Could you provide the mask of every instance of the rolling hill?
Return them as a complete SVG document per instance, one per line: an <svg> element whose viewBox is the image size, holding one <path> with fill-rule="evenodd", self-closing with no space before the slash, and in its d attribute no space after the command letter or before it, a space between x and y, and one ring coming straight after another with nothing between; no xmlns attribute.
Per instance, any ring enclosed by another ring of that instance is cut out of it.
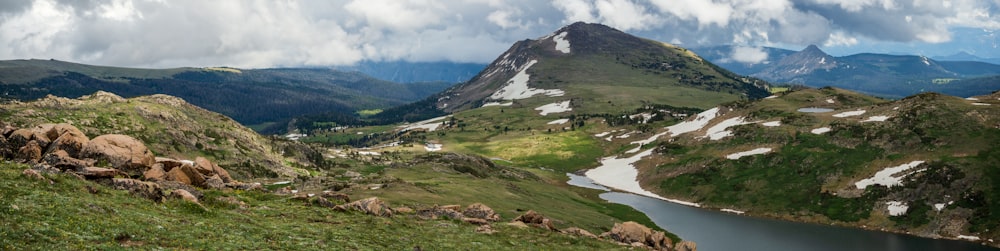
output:
<svg viewBox="0 0 1000 251"><path fill-rule="evenodd" d="M310 68L262 69L207 68L145 69L94 66L51 60L11 60L0 62L0 82L4 89L3 97L20 100L33 100L50 94L63 97L78 97L102 90L126 97L159 94L165 94L180 97L198 106L224 114L244 124L254 125L272 122L283 122L302 115L334 112L353 119L357 110L386 108L418 100L444 89L452 83L439 82L400 84L376 79L357 72L344 72L328 69Z"/></svg>

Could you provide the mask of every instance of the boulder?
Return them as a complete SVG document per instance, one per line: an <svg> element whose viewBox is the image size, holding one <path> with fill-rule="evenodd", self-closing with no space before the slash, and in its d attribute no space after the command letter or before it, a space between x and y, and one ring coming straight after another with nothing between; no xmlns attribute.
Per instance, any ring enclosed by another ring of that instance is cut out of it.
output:
<svg viewBox="0 0 1000 251"><path fill-rule="evenodd" d="M58 150L48 153L43 156L42 161L43 162L53 167L57 168L61 170L81 170L86 167L92 167L95 163L95 161L91 159L81 160L70 156L70 154L63 150Z"/></svg>
<svg viewBox="0 0 1000 251"><path fill-rule="evenodd" d="M231 183L236 181L226 170L217 165L214 165L214 173L218 175L221 178L224 183Z"/></svg>
<svg viewBox="0 0 1000 251"><path fill-rule="evenodd" d="M367 214L372 215L386 217L391 217L393 213L392 209L386 205L386 203L380 199L376 197L368 198L352 202L347 204L335 206L334 210L342 211L353 210L363 212Z"/></svg>
<svg viewBox="0 0 1000 251"><path fill-rule="evenodd" d="M163 193L161 187L157 184L149 182L144 182L139 180L124 178L114 178L109 185L110 186L115 189L129 191L131 194L158 202L163 202Z"/></svg>
<svg viewBox="0 0 1000 251"><path fill-rule="evenodd" d="M151 168L143 173L144 179L148 181L165 181L167 174L165 170L164 172L163 164L158 162L154 164Z"/></svg>
<svg viewBox="0 0 1000 251"><path fill-rule="evenodd" d="M320 197L326 198L326 199L334 201L336 203L346 203L350 201L349 195L342 193L335 192L331 191L323 191L320 195Z"/></svg>
<svg viewBox="0 0 1000 251"><path fill-rule="evenodd" d="M19 148L17 154L17 158L25 160L27 162L33 162L31 163L37 162L41 159L42 155L42 151L41 147L37 141L32 140L27 142L24 146Z"/></svg>
<svg viewBox="0 0 1000 251"><path fill-rule="evenodd" d="M310 199L311 204L319 205L323 207L333 208L336 207L336 204L323 197L319 196Z"/></svg>
<svg viewBox="0 0 1000 251"><path fill-rule="evenodd" d="M697 251L697 246L695 242L687 241L682 241L676 244L674 251Z"/></svg>
<svg viewBox="0 0 1000 251"><path fill-rule="evenodd" d="M554 226L551 220L532 210L529 211L522 215L517 217L513 221L526 223L525 224L534 226L554 231L558 231Z"/></svg>
<svg viewBox="0 0 1000 251"><path fill-rule="evenodd" d="M31 179L46 181L52 182L47 178L40 174L42 173L32 169L26 169L22 171L22 175Z"/></svg>
<svg viewBox="0 0 1000 251"><path fill-rule="evenodd" d="M204 187L205 183L205 178L199 173L190 165L182 165L181 167L175 168L170 171L166 173L166 180L171 181L176 181L184 184L196 186L200 187Z"/></svg>
<svg viewBox="0 0 1000 251"><path fill-rule="evenodd" d="M96 137L88 142L84 147L80 154L79 158L92 158L99 161L107 161L114 168L122 171L134 177L140 176L154 164L155 160L151 151L140 141L125 135L110 134Z"/></svg>
<svg viewBox="0 0 1000 251"><path fill-rule="evenodd" d="M445 206L439 206L441 207L439 208L452 210L456 211L460 211L462 210L460 205L443 205Z"/></svg>
<svg viewBox="0 0 1000 251"><path fill-rule="evenodd" d="M190 185L174 181L160 181L155 183L159 185L163 191L171 191L179 189L185 190L193 195L197 198L201 198L205 195L196 188Z"/></svg>
<svg viewBox="0 0 1000 251"><path fill-rule="evenodd" d="M496 213L493 209L483 204L479 203L475 203L470 205L463 211L463 215L466 217L481 219L488 221L495 222L500 221L500 215Z"/></svg>
<svg viewBox="0 0 1000 251"><path fill-rule="evenodd" d="M16 151L24 146L29 142L34 140L39 137L33 131L26 129L19 129L12 132L9 137L7 137L8 146L12 151ZM48 143L46 139L43 143Z"/></svg>
<svg viewBox="0 0 1000 251"><path fill-rule="evenodd" d="M598 236L586 230L575 227L570 227L559 231L566 234L567 234L579 236L583 237L594 238L594 239L598 238Z"/></svg>
<svg viewBox="0 0 1000 251"><path fill-rule="evenodd" d="M490 222L484 219L465 217L461 219L463 222L476 225L486 225L490 224Z"/></svg>
<svg viewBox="0 0 1000 251"><path fill-rule="evenodd" d="M487 224L483 225L481 225L474 230L476 233L491 234L496 233L496 230L493 229L491 225Z"/></svg>
<svg viewBox="0 0 1000 251"><path fill-rule="evenodd" d="M81 132L77 131L68 131L55 138L55 140L51 142L46 150L46 153L57 151L65 151L71 156L79 156L80 153L85 145L89 142L89 138Z"/></svg>
<svg viewBox="0 0 1000 251"><path fill-rule="evenodd" d="M615 224L611 231L604 233L601 235L618 242L626 244L633 244L638 243L654 250L671 250L673 246L672 242L662 231L655 231L641 224L630 221L629 222L619 223Z"/></svg>
<svg viewBox="0 0 1000 251"><path fill-rule="evenodd" d="M408 207L396 207L398 208L394 208L393 211L399 214L411 214L415 212L412 208Z"/></svg>
<svg viewBox="0 0 1000 251"><path fill-rule="evenodd" d="M215 173L214 163L213 163L207 159L199 156L194 161L194 166L195 170L202 174L207 176L212 175Z"/></svg>
<svg viewBox="0 0 1000 251"><path fill-rule="evenodd" d="M5 159L14 158L14 152L9 145L9 143L6 138L7 137L0 137L0 159Z"/></svg>
<svg viewBox="0 0 1000 251"><path fill-rule="evenodd" d="M9 125L2 125L4 126L0 127L0 137L4 138L5 139L11 135L11 133L19 129Z"/></svg>
<svg viewBox="0 0 1000 251"><path fill-rule="evenodd" d="M218 189L223 189L225 188L225 184L221 178L217 175L213 175L205 179L205 185L207 188Z"/></svg>
<svg viewBox="0 0 1000 251"><path fill-rule="evenodd" d="M167 172L172 170L173 168L183 166L181 165L186 164L182 161L170 158L159 157L155 157L154 160L157 163L162 165L163 172Z"/></svg>
<svg viewBox="0 0 1000 251"><path fill-rule="evenodd" d="M182 189L176 189L172 191L171 192L171 196L175 198L177 198L194 203L199 204L199 201L197 197L196 197L191 193L186 190Z"/></svg>

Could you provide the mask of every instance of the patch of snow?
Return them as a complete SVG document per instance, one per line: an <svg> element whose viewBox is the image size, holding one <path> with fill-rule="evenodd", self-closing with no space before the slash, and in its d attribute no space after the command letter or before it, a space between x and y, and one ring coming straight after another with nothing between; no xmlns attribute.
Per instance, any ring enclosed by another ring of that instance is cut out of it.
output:
<svg viewBox="0 0 1000 251"><path fill-rule="evenodd" d="M632 133L635 133L633 132L628 132L630 133L626 133L618 136L615 138L622 138L620 139L628 138L630 137Z"/></svg>
<svg viewBox="0 0 1000 251"><path fill-rule="evenodd" d="M745 214L745 212L743 211L736 210L732 209L728 209L722 208L724 209L720 209L720 211L725 212L732 213L740 215Z"/></svg>
<svg viewBox="0 0 1000 251"><path fill-rule="evenodd" d="M379 156L382 155L378 152L370 151L359 151L357 152L359 155L374 156Z"/></svg>
<svg viewBox="0 0 1000 251"><path fill-rule="evenodd" d="M192 166L196 165L195 164L195 162L191 160L180 160L181 163L184 164Z"/></svg>
<svg viewBox="0 0 1000 251"><path fill-rule="evenodd" d="M942 210L948 205L950 205L954 203L954 201L950 201L946 203L938 203L934 204L934 206L937 211L941 211Z"/></svg>
<svg viewBox="0 0 1000 251"><path fill-rule="evenodd" d="M448 116L444 116L433 118L426 120L400 126L398 127L403 129L400 131L405 131L417 129L425 129L430 132L434 131L442 124L436 122L447 118L451 116L449 114ZM363 134L360 131L359 134Z"/></svg>
<svg viewBox="0 0 1000 251"><path fill-rule="evenodd" d="M280 182L275 182L270 185L279 185L290 184L293 182L291 181L278 181Z"/></svg>
<svg viewBox="0 0 1000 251"><path fill-rule="evenodd" d="M711 140L719 140L726 137L731 136L733 132L728 130L729 127L740 125L749 124L749 122L744 121L744 117L735 117L733 118L727 119L707 129L704 137L708 137Z"/></svg>
<svg viewBox="0 0 1000 251"><path fill-rule="evenodd" d="M605 132L597 134L596 134L593 136L601 138L606 136L612 133L613 132Z"/></svg>
<svg viewBox="0 0 1000 251"><path fill-rule="evenodd" d="M896 201L888 201L890 202L886 202L887 208L889 211L889 215L893 216L897 216L904 215L908 209L908 205L904 202Z"/></svg>
<svg viewBox="0 0 1000 251"><path fill-rule="evenodd" d="M773 99L779 97L776 95L772 95L770 96L763 98L765 99Z"/></svg>
<svg viewBox="0 0 1000 251"><path fill-rule="evenodd" d="M438 151L442 150L443 145L442 144L428 143L424 145L424 147L426 151L431 152Z"/></svg>
<svg viewBox="0 0 1000 251"><path fill-rule="evenodd" d="M285 138L290 140L297 141L304 137L308 136L305 134L289 133L291 134L288 134L284 135Z"/></svg>
<svg viewBox="0 0 1000 251"><path fill-rule="evenodd" d="M727 155L726 158L734 160L747 156L755 155L764 154L771 152L772 148L758 148L751 150L747 151L739 152Z"/></svg>
<svg viewBox="0 0 1000 251"><path fill-rule="evenodd" d="M873 177L861 180L855 183L856 187L859 189L864 189L868 186L876 184L883 185L887 187L902 185L902 179L906 175L899 175L899 177L893 177L897 174L920 165L924 163L924 161L912 161L912 162L893 167L888 167L876 173Z"/></svg>
<svg viewBox="0 0 1000 251"><path fill-rule="evenodd" d="M822 128L818 128L811 130L811 133L819 135L819 134L823 134L831 131L831 128L827 127L820 127Z"/></svg>
<svg viewBox="0 0 1000 251"><path fill-rule="evenodd" d="M672 126L666 127L670 133L670 137L675 137L685 133L696 131L701 129L708 125L709 121L713 119L718 115L719 109L720 108L716 107L705 111L698 114L694 120L681 122Z"/></svg>
<svg viewBox="0 0 1000 251"><path fill-rule="evenodd" d="M860 122L881 122L886 121L889 117L890 116L885 116L879 115L881 116L872 116L867 119Z"/></svg>
<svg viewBox="0 0 1000 251"><path fill-rule="evenodd" d="M975 102L977 103L972 103L972 105L981 106L989 106L992 104L985 103L981 103Z"/></svg>
<svg viewBox="0 0 1000 251"><path fill-rule="evenodd" d="M489 97L490 99L499 100L508 100L525 99L540 94L546 95L551 97L562 96L566 93L558 89L549 89L551 90L530 88L528 85L528 81L531 77L526 71L538 61L536 60L531 60L513 77L511 78L503 88L499 89Z"/></svg>
<svg viewBox="0 0 1000 251"><path fill-rule="evenodd" d="M957 238L960 239L968 240L973 241L977 241L981 240L981 238L977 236L976 236L958 235Z"/></svg>
<svg viewBox="0 0 1000 251"><path fill-rule="evenodd" d="M630 119L635 119L639 117L640 117L644 118L638 123L646 123L650 120L655 116L655 114L649 113L642 113L638 114L634 114L629 116Z"/></svg>
<svg viewBox="0 0 1000 251"><path fill-rule="evenodd" d="M898 110L899 109L898 105L897 107L894 107L893 110Z"/></svg>
<svg viewBox="0 0 1000 251"><path fill-rule="evenodd" d="M561 124L565 124L565 123L569 122L569 119L558 119L547 123L549 125Z"/></svg>
<svg viewBox="0 0 1000 251"><path fill-rule="evenodd" d="M601 166L587 171L585 175L596 183L608 187L636 194L694 207L700 207L700 204L691 202L669 199L660 196L644 189L640 185L638 181L638 172L636 168L633 164L643 158L652 154L653 149L650 149L626 158L620 158L617 156L606 157L600 160Z"/></svg>
<svg viewBox="0 0 1000 251"><path fill-rule="evenodd" d="M845 117L858 116L863 114L866 113L866 110L855 110L857 111L852 111L844 112L833 115L833 117L843 118Z"/></svg>
<svg viewBox="0 0 1000 251"><path fill-rule="evenodd" d="M569 32L565 31L553 37L553 41L555 42L555 49L563 53L570 53L571 51L570 45L569 41L564 38L569 34L567 33Z"/></svg>
<svg viewBox="0 0 1000 251"><path fill-rule="evenodd" d="M490 102L482 105L481 107L499 106L510 106L514 103L512 102L503 103L497 102Z"/></svg>
<svg viewBox="0 0 1000 251"><path fill-rule="evenodd" d="M928 58L924 56L921 56L922 61L925 65L930 66L931 64Z"/></svg>
<svg viewBox="0 0 1000 251"><path fill-rule="evenodd" d="M977 98L971 97L967 97L969 98L965 98L966 100L973 101L979 101L979 99Z"/></svg>
<svg viewBox="0 0 1000 251"><path fill-rule="evenodd" d="M570 111L573 109L570 106L570 100L561 102L553 103L545 105L535 108L535 110L539 110L540 112L539 114L543 116L553 113L558 113Z"/></svg>
<svg viewBox="0 0 1000 251"><path fill-rule="evenodd" d="M760 124L767 127L776 127L781 126L781 121L771 121L762 123Z"/></svg>
<svg viewBox="0 0 1000 251"><path fill-rule="evenodd" d="M835 100L833 99L827 99L826 102L832 104L836 103L835 102Z"/></svg>

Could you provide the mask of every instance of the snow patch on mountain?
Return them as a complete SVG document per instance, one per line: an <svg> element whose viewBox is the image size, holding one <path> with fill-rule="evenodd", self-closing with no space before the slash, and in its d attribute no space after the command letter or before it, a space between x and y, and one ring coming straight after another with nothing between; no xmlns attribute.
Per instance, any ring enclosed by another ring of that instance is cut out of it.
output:
<svg viewBox="0 0 1000 251"><path fill-rule="evenodd" d="M896 201L888 201L890 202L886 202L887 207L890 216L897 216L904 215L908 209L908 205L904 202Z"/></svg>
<svg viewBox="0 0 1000 251"><path fill-rule="evenodd" d="M897 175L900 173L924 163L924 161L912 161L912 162L892 167L888 167L878 172L873 176L869 178L861 180L855 183L855 186L859 189L864 189L869 186L877 184L889 187L902 185L902 179L907 175Z"/></svg>
<svg viewBox="0 0 1000 251"><path fill-rule="evenodd" d="M513 102L499 103L501 102L490 102L482 105L481 107L499 106L512 106Z"/></svg>
<svg viewBox="0 0 1000 251"><path fill-rule="evenodd" d="M831 131L831 128L827 127L820 127L822 128L818 128L811 130L811 133L819 135L819 134L823 134Z"/></svg>
<svg viewBox="0 0 1000 251"><path fill-rule="evenodd" d="M866 110L857 110L855 111L851 111L834 114L833 117L843 118L848 117L854 116L858 116L863 114L866 113Z"/></svg>
<svg viewBox="0 0 1000 251"><path fill-rule="evenodd" d="M654 149L650 149L626 158L620 158L616 156L601 158L601 166L587 171L584 175L591 179L596 183L604 186L636 194L689 206L700 207L700 204L696 203L665 198L642 188L638 181L638 169L633 165L644 157L651 155Z"/></svg>
<svg viewBox="0 0 1000 251"><path fill-rule="evenodd" d="M570 119L559 119L546 123L549 125L564 124L570 121L568 120Z"/></svg>
<svg viewBox="0 0 1000 251"><path fill-rule="evenodd" d="M734 153L726 156L727 159L735 160L746 156L765 154L772 151L772 149L770 148L757 148L752 150Z"/></svg>
<svg viewBox="0 0 1000 251"><path fill-rule="evenodd" d="M738 125L750 124L752 122L746 122L743 117L735 117L733 118L727 119L707 129L706 133L704 137L707 137L711 140L719 140L726 137L731 136L733 132L727 129Z"/></svg>
<svg viewBox="0 0 1000 251"><path fill-rule="evenodd" d="M552 97L559 96L563 96L565 92L558 89L538 89L529 87L528 82L531 76L526 72L529 68L538 62L537 60L531 60L530 62L523 66L519 72L514 77L510 79L504 87L498 90L490 96L490 99L497 100L512 100L529 98L540 94Z"/></svg>
<svg viewBox="0 0 1000 251"><path fill-rule="evenodd" d="M430 132L434 131L442 124L436 122L447 118L451 116L449 115L447 116L443 116L430 119L400 126L398 127L403 129L400 130L405 131L417 129L425 129Z"/></svg>
<svg viewBox="0 0 1000 251"><path fill-rule="evenodd" d="M571 51L570 45L569 41L565 39L568 34L568 31L565 31L553 37L553 41L555 42L555 49L563 53L570 53Z"/></svg>
<svg viewBox="0 0 1000 251"><path fill-rule="evenodd" d="M891 117L887 116L880 115L878 116L872 116L860 122L881 122L886 121L886 120Z"/></svg>
<svg viewBox="0 0 1000 251"><path fill-rule="evenodd" d="M760 124L766 127L776 127L781 126L781 121L771 121L762 123Z"/></svg>
<svg viewBox="0 0 1000 251"><path fill-rule="evenodd" d="M535 108L535 110L539 110L540 112L539 114L543 116L553 113L558 113L570 111L573 109L570 106L570 101L568 100L566 101L548 104Z"/></svg>

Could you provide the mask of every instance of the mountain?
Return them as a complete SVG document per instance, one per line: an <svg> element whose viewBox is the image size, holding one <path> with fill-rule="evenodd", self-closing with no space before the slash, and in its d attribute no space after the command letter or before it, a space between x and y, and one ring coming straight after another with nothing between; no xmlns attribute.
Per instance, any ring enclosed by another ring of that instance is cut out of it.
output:
<svg viewBox="0 0 1000 251"><path fill-rule="evenodd" d="M160 94L126 99L111 93L100 91L77 99L48 96L34 101L0 104L0 122L20 128L27 128L46 123L66 123L74 125L89 137L107 134L120 134L131 135L145 143L150 150L158 156L180 159L194 159L199 156L211 159L240 179L275 177L295 177L299 169L289 164L294 162L297 167L315 167L318 153L299 143L276 140L264 137L225 116L193 105L180 98Z"/></svg>
<svg viewBox="0 0 1000 251"><path fill-rule="evenodd" d="M950 82L957 79L995 75L1000 75L1000 65L977 62L939 62L923 56L904 56L866 53L840 57L830 56L813 45L803 50L784 57L758 72L750 75L767 81L800 84L815 87L832 86L890 98L899 98L923 92L941 92L946 94L957 95L968 93L985 94L1000 89L1000 83L989 86L951 86ZM954 92L954 90L964 90L961 92Z"/></svg>
<svg viewBox="0 0 1000 251"><path fill-rule="evenodd" d="M742 47L730 45L722 45L718 46L694 47L690 49L705 59L726 69L738 74L747 76L761 71L782 58L796 52L791 50L770 47L748 48L752 50L759 50L767 56L763 61L751 63L743 62L733 59L741 56L739 54Z"/></svg>
<svg viewBox="0 0 1000 251"><path fill-rule="evenodd" d="M947 56L943 56L933 57L932 58L937 61L966 61L981 62L993 64L1000 64L1000 58L982 58L968 53L963 51L952 55Z"/></svg>
<svg viewBox="0 0 1000 251"><path fill-rule="evenodd" d="M333 112L353 117L356 111L366 109L381 109L418 100L438 92L452 84L442 82L403 84L379 80L360 73L317 68L260 69L208 68L140 69L85 65L52 60L10 60L0 62L0 84L4 89L4 97L22 100L30 100L52 95L67 97L77 97L101 90L128 97L157 94L167 94L182 98L196 105L231 117L241 123L251 125L288 120L302 115Z"/></svg>
<svg viewBox="0 0 1000 251"><path fill-rule="evenodd" d="M755 99L769 96L764 81L741 77L704 60L686 49L655 41L636 37L600 24L590 24L579 22L564 27L544 37L519 41L472 79L420 102L384 112L375 116L386 121L412 120L431 116L414 116L414 110L431 115L454 112L494 105L530 106L535 107L548 103L570 101L573 113L601 113L631 109L650 103L692 107L710 107L718 103L746 99Z"/></svg>
<svg viewBox="0 0 1000 251"><path fill-rule="evenodd" d="M345 66L335 67L335 69L343 71L357 71L376 78L393 82L404 83L431 82L438 82L459 83L467 81L485 68L486 64L468 63L443 62L418 62L396 61L364 61L350 66Z"/></svg>

